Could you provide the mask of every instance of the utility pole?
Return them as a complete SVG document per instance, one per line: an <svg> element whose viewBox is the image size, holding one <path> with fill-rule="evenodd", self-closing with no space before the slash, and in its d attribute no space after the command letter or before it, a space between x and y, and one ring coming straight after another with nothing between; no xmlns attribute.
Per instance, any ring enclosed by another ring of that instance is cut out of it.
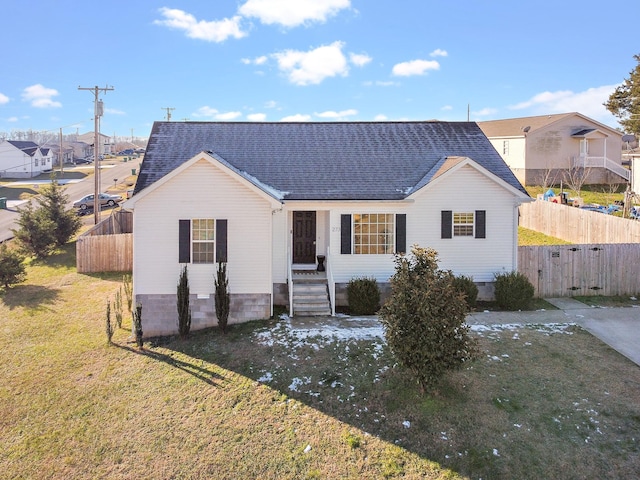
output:
<svg viewBox="0 0 640 480"><path fill-rule="evenodd" d="M167 111L167 121L170 122L171 120L171 111L175 110L175 108L173 107L162 107L160 108Z"/></svg>
<svg viewBox="0 0 640 480"><path fill-rule="evenodd" d="M99 165L99 119L103 112L103 105L99 98L99 94L102 90L106 95L106 92L114 90L114 88L109 86L101 87L96 86L94 87L78 87L79 90L84 90L93 91L94 95L94 222L95 224L99 223L101 205L99 199L100 190Z"/></svg>

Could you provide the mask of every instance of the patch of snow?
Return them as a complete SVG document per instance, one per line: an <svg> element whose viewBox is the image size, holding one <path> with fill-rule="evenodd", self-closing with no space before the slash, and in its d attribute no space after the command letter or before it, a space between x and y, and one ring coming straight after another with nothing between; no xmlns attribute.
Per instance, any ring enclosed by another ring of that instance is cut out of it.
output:
<svg viewBox="0 0 640 480"><path fill-rule="evenodd" d="M304 450L304 452L305 454L311 451L312 447L309 445L307 445Z"/></svg>
<svg viewBox="0 0 640 480"><path fill-rule="evenodd" d="M497 457L499 457L500 456L498 450L494 448L493 451L493 455Z"/></svg>
<svg viewBox="0 0 640 480"><path fill-rule="evenodd" d="M257 379L257 381L263 383L270 382L273 380L273 376L271 372L266 372L264 375Z"/></svg>
<svg viewBox="0 0 640 480"><path fill-rule="evenodd" d="M407 429L411 427L411 425L410 421L405 420L404 422L403 420L402 426L403 424L404 428L408 428Z"/></svg>

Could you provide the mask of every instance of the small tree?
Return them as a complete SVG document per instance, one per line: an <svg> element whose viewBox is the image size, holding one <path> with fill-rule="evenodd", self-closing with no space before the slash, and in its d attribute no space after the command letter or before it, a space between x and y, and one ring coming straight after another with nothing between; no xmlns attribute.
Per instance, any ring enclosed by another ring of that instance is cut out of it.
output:
<svg viewBox="0 0 640 480"><path fill-rule="evenodd" d="M81 225L81 221L72 209L66 207L69 198L64 194L63 188L53 177L51 184L43 187L40 194L36 199L38 206L34 207L30 201L25 208L19 209L20 216L17 221L19 228L12 230L24 253L41 258L48 256L57 248L63 245L76 234Z"/></svg>
<svg viewBox="0 0 640 480"><path fill-rule="evenodd" d="M133 327L136 341L136 345L140 348L143 348L143 341L142 318L142 305L138 303L134 312L133 313Z"/></svg>
<svg viewBox="0 0 640 480"><path fill-rule="evenodd" d="M477 358L477 349L475 341L468 335L469 327L464 323L468 308L464 294L455 287L453 272L438 269L438 256L434 250L413 246L411 256L395 255L395 273L391 279L392 294L380 311L380 318L385 330L385 338L391 351L401 365L409 370L417 380L423 392L434 389L447 371L459 369L463 364Z"/></svg>
<svg viewBox="0 0 640 480"><path fill-rule="evenodd" d="M133 297L132 282L132 278L131 274L124 274L123 277L123 286L126 300L127 304L127 310L133 317L132 305Z"/></svg>
<svg viewBox="0 0 640 480"><path fill-rule="evenodd" d="M218 319L218 323L223 333L226 333L229 314L230 312L230 297L228 285L227 271L225 262L220 262L218 265L216 277L214 281L215 293L215 307L216 315Z"/></svg>
<svg viewBox="0 0 640 480"><path fill-rule="evenodd" d="M107 300L106 308L105 329L108 343L111 344L112 342L112 338L114 331L114 327L111 321L111 304L110 300Z"/></svg>
<svg viewBox="0 0 640 480"><path fill-rule="evenodd" d="M122 287L120 287L115 295L114 307L114 311L118 328L122 328L123 311L122 296Z"/></svg>
<svg viewBox="0 0 640 480"><path fill-rule="evenodd" d="M583 186L586 182L589 176L591 171L591 167L583 167L576 165L572 165L569 169L564 172L564 179L568 186L575 192L578 197L581 197L581 191Z"/></svg>
<svg viewBox="0 0 640 480"><path fill-rule="evenodd" d="M17 251L13 249L9 249L4 242L0 247L0 283L6 288L22 282L26 279L26 272L24 262L24 257Z"/></svg>
<svg viewBox="0 0 640 480"><path fill-rule="evenodd" d="M191 318L190 301L189 297L190 293L188 278L188 274L187 265L184 265L181 271L177 287L177 299L178 321L178 327L180 338L186 338L189 334L191 323Z"/></svg>

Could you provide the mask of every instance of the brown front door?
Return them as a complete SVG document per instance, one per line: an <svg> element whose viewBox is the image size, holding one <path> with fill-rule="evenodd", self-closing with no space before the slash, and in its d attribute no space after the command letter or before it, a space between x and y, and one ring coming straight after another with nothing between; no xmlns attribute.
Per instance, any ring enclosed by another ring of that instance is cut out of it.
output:
<svg viewBox="0 0 640 480"><path fill-rule="evenodd" d="M315 237L316 237L316 211L295 211L293 214L293 264L304 264L315 263L316 247Z"/></svg>

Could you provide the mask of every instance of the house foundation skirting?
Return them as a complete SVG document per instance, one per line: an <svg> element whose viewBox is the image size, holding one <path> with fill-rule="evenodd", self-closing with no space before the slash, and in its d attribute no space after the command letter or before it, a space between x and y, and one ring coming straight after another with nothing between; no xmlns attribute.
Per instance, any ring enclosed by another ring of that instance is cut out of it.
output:
<svg viewBox="0 0 640 480"><path fill-rule="evenodd" d="M136 303L142 304L142 329L145 338L151 337L178 334L177 294L138 294L135 299ZM228 324L235 324L255 320L268 319L271 315L271 294L232 294L230 296L230 312ZM215 312L214 297L213 293L207 296L190 294L190 306L192 314L191 330L198 330L217 326L218 322Z"/></svg>

